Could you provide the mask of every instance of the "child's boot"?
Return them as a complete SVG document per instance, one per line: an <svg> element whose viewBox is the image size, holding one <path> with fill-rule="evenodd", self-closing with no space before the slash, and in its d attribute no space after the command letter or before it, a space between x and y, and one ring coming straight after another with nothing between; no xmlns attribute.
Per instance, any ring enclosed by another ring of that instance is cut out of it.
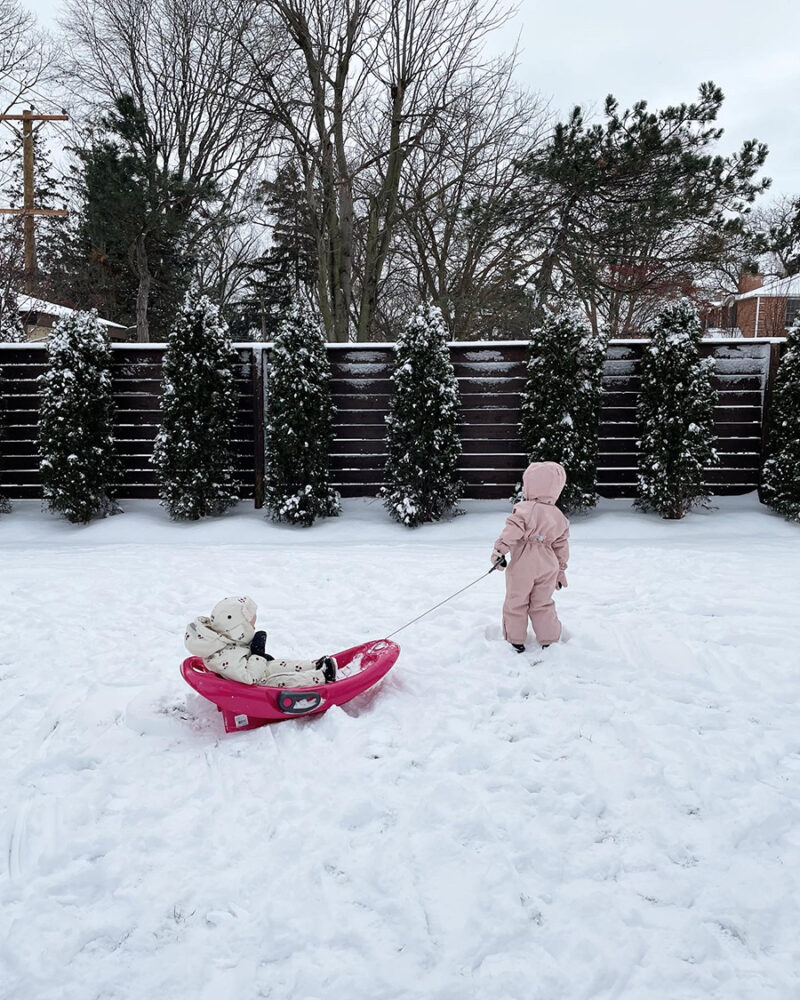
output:
<svg viewBox="0 0 800 1000"><path fill-rule="evenodd" d="M520 643L517 643L509 642L513 649L514 648L517 653L522 653L526 650L524 644Z"/></svg>
<svg viewBox="0 0 800 1000"><path fill-rule="evenodd" d="M337 663L334 657L324 656L315 662L315 666L323 671L325 682L330 683L336 680Z"/></svg>

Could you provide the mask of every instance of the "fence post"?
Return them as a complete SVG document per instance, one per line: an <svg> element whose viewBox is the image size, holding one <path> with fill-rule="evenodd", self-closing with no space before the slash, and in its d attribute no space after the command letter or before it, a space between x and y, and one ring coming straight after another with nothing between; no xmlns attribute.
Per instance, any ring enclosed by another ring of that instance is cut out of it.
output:
<svg viewBox="0 0 800 1000"><path fill-rule="evenodd" d="M251 368L253 399L254 427L254 509L263 509L264 501L264 478L265 444L264 421L265 417L264 396L264 353L263 349L250 348L252 355L252 363Z"/></svg>
<svg viewBox="0 0 800 1000"><path fill-rule="evenodd" d="M775 378L779 364L783 346L780 342L771 342L769 346L769 361L765 383L762 407L761 463L761 468L759 472L758 489L759 502L764 502L762 494L764 464L767 457L771 404Z"/></svg>

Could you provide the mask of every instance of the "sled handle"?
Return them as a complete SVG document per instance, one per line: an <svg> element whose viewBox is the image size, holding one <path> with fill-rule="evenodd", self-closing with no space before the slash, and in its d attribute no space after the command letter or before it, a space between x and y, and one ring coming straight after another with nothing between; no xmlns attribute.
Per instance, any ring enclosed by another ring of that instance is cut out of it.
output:
<svg viewBox="0 0 800 1000"><path fill-rule="evenodd" d="M278 707L285 715L296 716L307 714L319 708L323 701L322 693L284 690L278 695Z"/></svg>

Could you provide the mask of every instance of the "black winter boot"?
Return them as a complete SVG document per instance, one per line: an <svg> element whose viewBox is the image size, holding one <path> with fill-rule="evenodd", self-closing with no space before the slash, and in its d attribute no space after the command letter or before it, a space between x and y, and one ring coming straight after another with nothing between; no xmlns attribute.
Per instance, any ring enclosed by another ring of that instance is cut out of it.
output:
<svg viewBox="0 0 800 1000"><path fill-rule="evenodd" d="M329 656L325 656L315 661L315 667L323 671L325 682L330 683L336 680L336 670L337 666L334 658Z"/></svg>
<svg viewBox="0 0 800 1000"><path fill-rule="evenodd" d="M524 644L520 644L511 642L510 645L514 648L517 653L522 653L526 650Z"/></svg>

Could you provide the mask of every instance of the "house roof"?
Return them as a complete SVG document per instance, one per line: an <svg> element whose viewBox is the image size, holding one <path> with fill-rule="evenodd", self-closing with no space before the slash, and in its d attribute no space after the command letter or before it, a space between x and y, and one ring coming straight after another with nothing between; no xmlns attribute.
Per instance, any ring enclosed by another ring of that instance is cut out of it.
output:
<svg viewBox="0 0 800 1000"><path fill-rule="evenodd" d="M735 296L735 300L739 301L747 299L765 297L800 297L800 274L781 279L766 285Z"/></svg>
<svg viewBox="0 0 800 1000"><path fill-rule="evenodd" d="M78 311L68 307L46 301L24 294L17 295L18 309L20 313L38 312L61 317L72 315ZM122 330L126 330L126 327L108 320L98 317L99 324L105 327Z"/></svg>

